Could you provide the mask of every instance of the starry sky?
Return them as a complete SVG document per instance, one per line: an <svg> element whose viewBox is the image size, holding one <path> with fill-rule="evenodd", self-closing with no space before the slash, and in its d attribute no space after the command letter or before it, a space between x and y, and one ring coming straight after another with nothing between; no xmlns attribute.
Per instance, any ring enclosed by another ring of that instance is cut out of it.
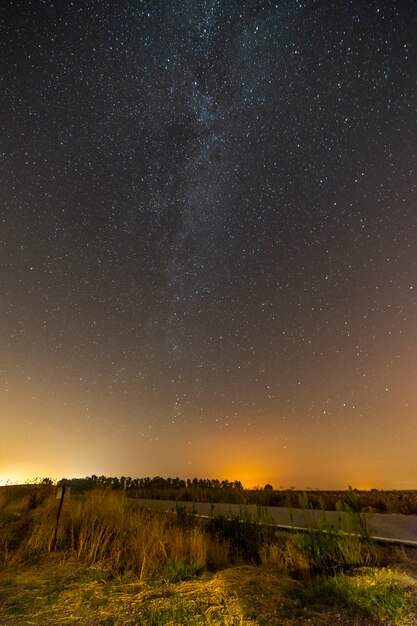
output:
<svg viewBox="0 0 417 626"><path fill-rule="evenodd" d="M96 475L208 477L243 481L244 486L263 485L329 488L417 488L417 5L414 0L81 0L6 0L0 7L1 122L0 137L0 481Z"/></svg>

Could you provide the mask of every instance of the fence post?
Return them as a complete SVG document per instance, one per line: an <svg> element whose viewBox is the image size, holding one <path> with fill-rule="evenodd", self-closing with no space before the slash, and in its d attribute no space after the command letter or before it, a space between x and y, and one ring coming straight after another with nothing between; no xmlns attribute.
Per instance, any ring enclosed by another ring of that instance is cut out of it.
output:
<svg viewBox="0 0 417 626"><path fill-rule="evenodd" d="M62 488L59 505L57 515L54 534L54 537L52 545L52 550L55 550L56 548L57 539L58 527L61 513L64 499L65 495L66 487L62 485Z"/></svg>

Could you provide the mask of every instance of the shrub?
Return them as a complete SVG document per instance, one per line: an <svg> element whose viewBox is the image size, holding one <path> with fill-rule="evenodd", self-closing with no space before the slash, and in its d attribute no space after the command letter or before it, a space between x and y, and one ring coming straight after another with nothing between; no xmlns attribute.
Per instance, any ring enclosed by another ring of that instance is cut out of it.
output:
<svg viewBox="0 0 417 626"><path fill-rule="evenodd" d="M364 565L376 564L379 558L377 548L372 544L363 540L358 536L346 534L341 531L326 532L310 530L303 533L297 533L288 535L280 541L264 547L261 551L261 558L264 563L269 563L295 576L324 572L331 573L336 571Z"/></svg>
<svg viewBox="0 0 417 626"><path fill-rule="evenodd" d="M226 541L230 547L230 555L233 561L243 560L249 562L257 564L261 562L260 550L263 545L268 543L273 531L267 526L252 520L242 521L240 516L227 517L221 516L217 516L209 521L208 526L208 531L211 536L221 541Z"/></svg>

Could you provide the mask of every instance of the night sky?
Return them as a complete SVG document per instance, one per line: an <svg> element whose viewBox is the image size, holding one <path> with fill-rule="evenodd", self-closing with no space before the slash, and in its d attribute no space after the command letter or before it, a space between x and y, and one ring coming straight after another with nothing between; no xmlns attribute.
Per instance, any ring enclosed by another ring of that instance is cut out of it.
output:
<svg viewBox="0 0 417 626"><path fill-rule="evenodd" d="M331 488L417 488L417 5L415 0L72 0L7 0L0 7L1 122L0 137L0 481L96 475L207 477L242 481L245 486L262 485Z"/></svg>

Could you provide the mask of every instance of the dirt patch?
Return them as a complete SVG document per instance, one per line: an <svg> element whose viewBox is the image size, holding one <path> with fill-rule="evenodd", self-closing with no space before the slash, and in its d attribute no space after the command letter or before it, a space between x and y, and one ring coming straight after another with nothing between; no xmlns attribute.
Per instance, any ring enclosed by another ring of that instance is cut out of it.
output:
<svg viewBox="0 0 417 626"><path fill-rule="evenodd" d="M227 568L214 574L207 573L197 579L175 583L161 581L157 584L143 584L135 580L125 581L107 578L105 573L98 568L82 568L75 563L61 562L53 557L40 564L0 573L0 626L181 626L185 625L232 626L296 626L308 624L312 626L381 626L380 622L364 616L348 608L333 608L317 605L303 607L297 597L304 583L266 567L244 566ZM417 562L412 561L412 567L417 566Z"/></svg>

